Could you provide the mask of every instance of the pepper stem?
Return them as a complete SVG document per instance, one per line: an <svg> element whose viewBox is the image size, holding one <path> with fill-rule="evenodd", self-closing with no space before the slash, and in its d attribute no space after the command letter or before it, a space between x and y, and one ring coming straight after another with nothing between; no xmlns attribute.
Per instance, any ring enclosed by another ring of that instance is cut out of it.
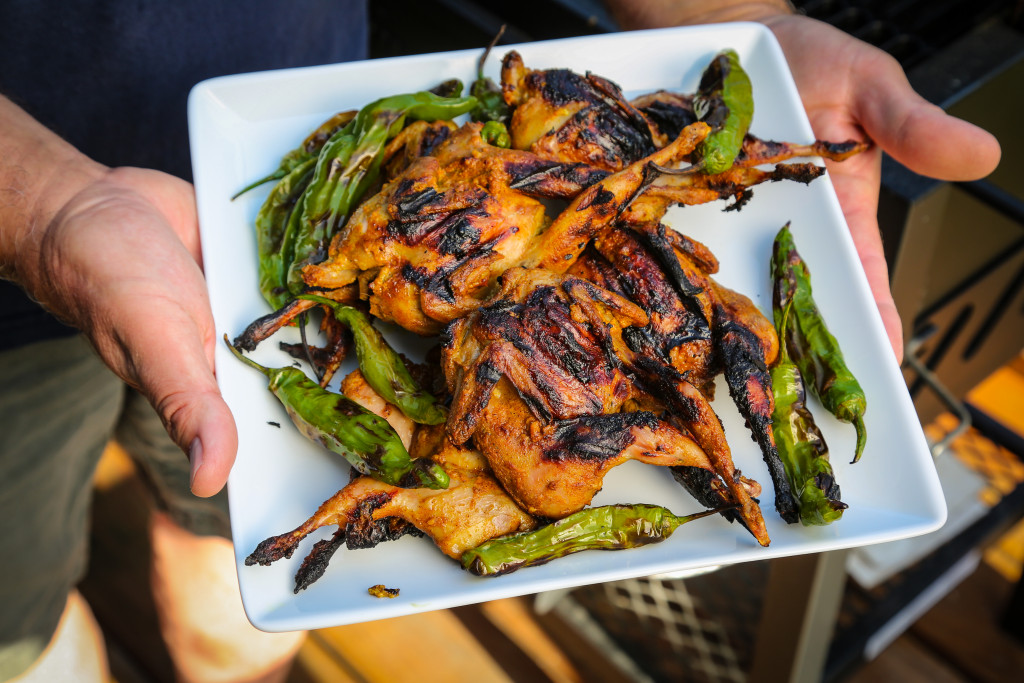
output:
<svg viewBox="0 0 1024 683"><path fill-rule="evenodd" d="M506 25L503 23L498 32L486 48L483 54L478 61L478 73L477 75L478 79L483 79L483 71L484 65L491 51L497 44L503 35L506 29Z"/></svg>
<svg viewBox="0 0 1024 683"><path fill-rule="evenodd" d="M282 179L286 174L283 170L279 169L273 173L250 184L240 190L229 199L233 201L247 192L270 181Z"/></svg>

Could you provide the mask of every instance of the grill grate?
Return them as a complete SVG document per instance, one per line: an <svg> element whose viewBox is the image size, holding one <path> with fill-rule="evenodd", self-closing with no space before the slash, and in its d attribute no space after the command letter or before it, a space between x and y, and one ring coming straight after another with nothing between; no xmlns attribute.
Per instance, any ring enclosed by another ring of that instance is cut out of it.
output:
<svg viewBox="0 0 1024 683"><path fill-rule="evenodd" d="M793 3L803 14L830 24L885 51L897 59L905 69L911 68L939 52L980 24L998 15L1019 14L1019 9L1013 1L1003 0L797 0Z"/></svg>
<svg viewBox="0 0 1024 683"><path fill-rule="evenodd" d="M643 676L634 676L637 680L686 681L693 683L744 683L753 657L753 643L761 614L761 598L767 578L768 562L749 562L684 580L653 577L621 581L579 588L570 593L571 602L586 618L588 629L595 630L643 672ZM585 624L573 621L581 630Z"/></svg>

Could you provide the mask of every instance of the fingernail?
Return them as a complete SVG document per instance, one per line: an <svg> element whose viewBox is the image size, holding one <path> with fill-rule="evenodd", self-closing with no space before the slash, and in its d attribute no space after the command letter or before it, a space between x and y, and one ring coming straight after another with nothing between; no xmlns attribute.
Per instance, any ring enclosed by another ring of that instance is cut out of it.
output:
<svg viewBox="0 0 1024 683"><path fill-rule="evenodd" d="M190 487L194 488L195 478L203 463L203 453L202 442L198 436L191 442L188 456L191 464L190 483Z"/></svg>

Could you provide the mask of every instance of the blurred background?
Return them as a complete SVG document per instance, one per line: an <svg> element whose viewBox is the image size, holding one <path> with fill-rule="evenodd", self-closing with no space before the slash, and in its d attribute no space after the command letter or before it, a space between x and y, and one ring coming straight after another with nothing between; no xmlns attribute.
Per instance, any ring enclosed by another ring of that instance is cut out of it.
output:
<svg viewBox="0 0 1024 683"><path fill-rule="evenodd" d="M903 373L935 456L950 516L943 530L918 539L816 556L747 563L695 576L666 576L624 581L313 632L298 659L289 681L683 681L1006 681L1024 672L1024 591L1020 580L1024 554L1024 195L1024 135L1019 120L1024 103L1024 2L987 0L797 0L797 9L885 50L901 62L915 88L931 102L996 134L1003 147L1002 165L988 178L974 183L943 183L918 176L888 158L884 162L880 219L894 294L908 339ZM97 474L92 564L83 591L102 626L110 654L113 679L122 683L172 681L170 664L158 634L147 582L145 519L149 511L130 460L112 443ZM506 25L502 45L619 30L597 0L458 1L454 0L376 0L371 3L373 57L484 47Z"/></svg>

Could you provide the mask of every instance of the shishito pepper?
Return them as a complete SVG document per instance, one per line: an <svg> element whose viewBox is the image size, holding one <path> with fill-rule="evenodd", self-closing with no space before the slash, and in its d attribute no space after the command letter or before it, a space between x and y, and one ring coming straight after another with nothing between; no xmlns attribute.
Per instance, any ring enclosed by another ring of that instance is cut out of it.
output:
<svg viewBox="0 0 1024 683"><path fill-rule="evenodd" d="M707 174L721 173L731 168L741 148L752 121L754 106L751 81L740 64L739 57L734 50L726 49L716 55L703 73L694 101L694 110L699 120L708 124L712 131L698 147L698 155L703 162L702 171Z"/></svg>
<svg viewBox="0 0 1024 683"><path fill-rule="evenodd" d="M275 311L285 304L291 297L287 287L287 275L294 247L293 243L301 212L296 210L296 206L311 178L316 159L311 157L296 166L278 182L268 196L257 215L255 223L257 240L259 291Z"/></svg>
<svg viewBox="0 0 1024 683"><path fill-rule="evenodd" d="M721 509L709 510L686 516L676 516L664 507L642 504L630 505L611 505L584 509L536 530L493 539L463 553L460 560L463 568L481 576L503 575L523 567L539 565L567 555L586 550L617 550L637 547L665 540L682 524L722 511Z"/></svg>
<svg viewBox="0 0 1024 683"><path fill-rule="evenodd" d="M779 362L771 369L774 404L772 426L777 448L799 510L800 521L805 525L827 525L839 519L848 505L841 501L841 492L828 457L827 445L806 404L804 383L798 367L790 360L785 341L781 342ZM781 313L780 336L785 328L793 305L791 301Z"/></svg>
<svg viewBox="0 0 1024 683"><path fill-rule="evenodd" d="M446 421L447 413L431 394L419 387L413 379L399 354L395 352L380 333L372 324L368 316L358 309L315 295L301 295L301 299L313 301L329 308L336 319L351 330L360 369L368 384L384 399L397 407L414 422L431 425L440 424Z"/></svg>
<svg viewBox="0 0 1024 683"><path fill-rule="evenodd" d="M300 146L290 151L282 157L279 167L273 173L250 184L231 197L232 201L252 189L270 181L279 180L290 174L296 167L316 157L331 136L350 122L357 115L358 111L353 110L337 113L324 122L308 136Z"/></svg>
<svg viewBox="0 0 1024 683"><path fill-rule="evenodd" d="M505 124L495 121L487 121L481 130L481 136L488 144L505 149L511 148L511 137Z"/></svg>
<svg viewBox="0 0 1024 683"><path fill-rule="evenodd" d="M289 291L295 296L303 290L301 270L305 265L320 261L326 254L327 244L369 187L377 180L386 143L400 132L407 119L447 120L468 112L478 105L474 97L445 98L428 91L382 98L361 109L353 121L332 136L320 152L313 177L302 196L302 217L287 277Z"/></svg>
<svg viewBox="0 0 1024 683"><path fill-rule="evenodd" d="M425 487L435 489L446 489L450 478L440 465L426 459L412 459L394 430L387 421L344 396L323 389L296 367L267 368L246 357L225 338L225 342L235 356L267 377L269 381L269 389L283 405L293 422L303 435L342 456L360 473L392 485L407 488Z"/></svg>
<svg viewBox="0 0 1024 683"><path fill-rule="evenodd" d="M811 389L827 410L840 420L854 424L857 437L853 462L860 460L866 441L864 415L866 408L866 396L859 383L847 366L838 342L829 331L813 298L809 268L797 252L788 223L779 232L774 240L771 267L773 285L773 303L776 327L781 330L780 337ZM782 325L782 313L792 302L792 313L784 329Z"/></svg>

